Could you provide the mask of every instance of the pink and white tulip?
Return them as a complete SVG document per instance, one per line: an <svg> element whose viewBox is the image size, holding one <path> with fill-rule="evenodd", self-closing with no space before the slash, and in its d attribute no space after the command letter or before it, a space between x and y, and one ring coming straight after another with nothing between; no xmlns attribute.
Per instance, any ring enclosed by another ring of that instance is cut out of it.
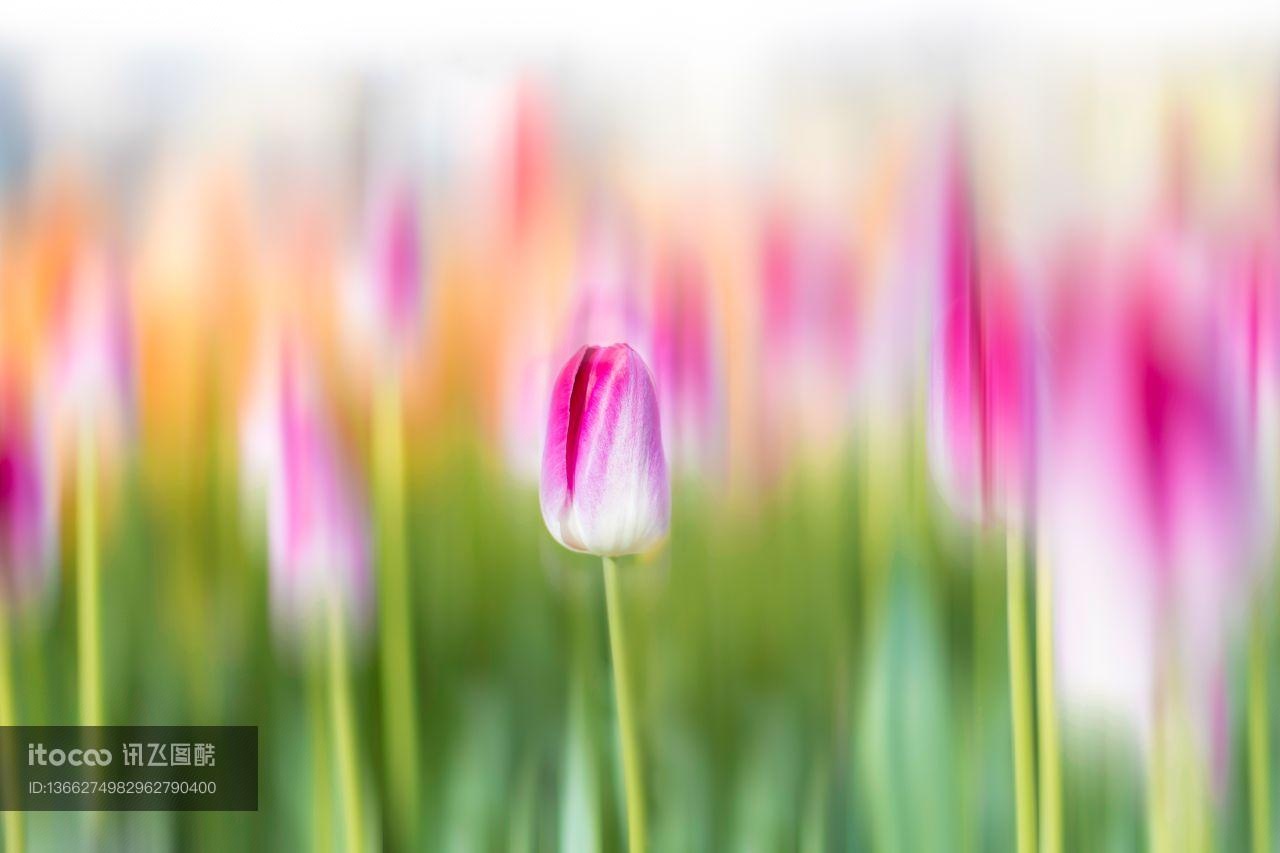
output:
<svg viewBox="0 0 1280 853"><path fill-rule="evenodd" d="M552 390L540 487L541 511L548 530L557 541L571 550L610 557L645 551L660 541L668 530L670 514L669 479L662 441L658 401L652 376L640 356L626 343L605 347L583 346L562 368Z"/></svg>

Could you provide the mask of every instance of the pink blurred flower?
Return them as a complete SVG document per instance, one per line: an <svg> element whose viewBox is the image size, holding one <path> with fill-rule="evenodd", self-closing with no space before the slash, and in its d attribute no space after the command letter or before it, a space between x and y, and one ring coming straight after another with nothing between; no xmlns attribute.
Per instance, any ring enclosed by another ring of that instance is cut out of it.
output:
<svg viewBox="0 0 1280 853"><path fill-rule="evenodd" d="M534 346L513 348L504 371L502 423L504 454L509 470L526 483L535 483L540 475L543 449L545 442L546 406L552 379L551 372L553 366L546 352Z"/></svg>
<svg viewBox="0 0 1280 853"><path fill-rule="evenodd" d="M1213 686L1223 667L1226 631L1243 595L1254 543L1253 486L1239 426L1218 356L1224 347L1198 289L1187 286L1186 272L1157 248L1116 278L1096 269L1097 282L1082 283L1054 310L1054 347L1050 352L1050 415L1046 422L1041 528L1054 569L1058 668L1064 700L1069 706L1118 715L1149 737L1155 709L1176 683L1184 689L1187 704L1199 718L1208 748L1216 712Z"/></svg>
<svg viewBox="0 0 1280 853"><path fill-rule="evenodd" d="M5 382L0 388L0 581L5 597L11 600L21 600L42 589L52 574L57 548L56 525L57 499L57 481L53 474L52 455L37 413L13 383Z"/></svg>
<svg viewBox="0 0 1280 853"><path fill-rule="evenodd" d="M1218 241L1212 256L1210 273L1219 285L1215 290L1220 336L1225 348L1226 375L1237 418L1244 430L1247 449L1257 470L1275 471L1280 460L1280 416L1276 415L1280 397L1280 292L1280 249L1274 236L1255 235L1241 239L1228 238ZM1260 524L1267 537L1266 548L1273 546L1279 498L1275 477L1262 477L1259 484Z"/></svg>
<svg viewBox="0 0 1280 853"><path fill-rule="evenodd" d="M118 443L131 418L133 389L132 378L133 364L130 317L123 279L114 263L102 251L88 251L80 258L58 307L51 359L52 398L57 422L64 441L69 439L82 424L90 423L100 438L105 437L109 444Z"/></svg>
<svg viewBox="0 0 1280 853"><path fill-rule="evenodd" d="M930 368L929 401L929 444L931 469L941 491L950 504L970 520L983 521L995 515L1016 523L1021 521L1031 498L1034 452L1035 407L1032 338L1022 283L1000 262L980 252L973 222L972 199L962 153L957 146L950 154L943 195L938 298Z"/></svg>
<svg viewBox="0 0 1280 853"><path fill-rule="evenodd" d="M413 346L422 326L426 295L426 265L422 243L422 226L414 187L409 182L394 181L377 184L372 193L361 251L356 259L356 267L346 282L345 299L349 319L357 336L372 348L383 362L399 360Z"/></svg>
<svg viewBox="0 0 1280 853"><path fill-rule="evenodd" d="M668 530L670 513L668 472L663 450L658 402L651 373L638 354L626 343L605 347L585 346L563 366L552 391L540 488L541 510L548 530L558 542L573 550L603 556L616 556L644 551L662 539Z"/></svg>
<svg viewBox="0 0 1280 853"><path fill-rule="evenodd" d="M242 477L252 496L265 511L270 567L270 590L274 613L283 624L296 628L301 621L322 614L329 596L336 596L349 616L363 622L370 605L372 580L368 554L368 524L362 498L343 457L340 446L297 351L286 347L275 350L263 361L241 423Z"/></svg>
<svg viewBox="0 0 1280 853"><path fill-rule="evenodd" d="M551 181L552 145L549 110L546 97L532 81L525 81L518 88L513 101L511 123L506 141L506 154L504 182L506 208L507 232L512 243L519 244L528 239Z"/></svg>
<svg viewBox="0 0 1280 853"><path fill-rule="evenodd" d="M580 252L577 289L568 323L555 356L557 363L580 347L595 341L605 340L646 342L648 337L645 319L638 294L640 279L635 247L629 231L616 215L598 211L588 223ZM651 353L642 352L645 358Z"/></svg>
<svg viewBox="0 0 1280 853"><path fill-rule="evenodd" d="M660 266L654 286L654 304L650 348L660 404L665 422L663 433L666 457L678 468L706 474L719 468L717 449L723 446L723 424L719 422L721 408L716 373L710 294L705 272L695 256L684 251L671 253Z"/></svg>
<svg viewBox="0 0 1280 853"><path fill-rule="evenodd" d="M761 416L765 465L771 476L786 466L797 448L820 453L844 438L853 407L853 390L860 347L853 252L838 230L826 223L803 221L785 210L776 210L767 218L760 236L761 332Z"/></svg>

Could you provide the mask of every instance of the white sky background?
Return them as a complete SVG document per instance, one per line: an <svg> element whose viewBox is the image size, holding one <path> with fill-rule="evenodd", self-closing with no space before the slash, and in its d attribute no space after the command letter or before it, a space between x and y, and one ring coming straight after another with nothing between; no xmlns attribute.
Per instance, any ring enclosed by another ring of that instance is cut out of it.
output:
<svg viewBox="0 0 1280 853"><path fill-rule="evenodd" d="M859 67L873 90L891 98L979 82L1017 122L1003 122L1040 131L1032 119L1053 76L1106 80L1124 96L1105 123L1108 157L1123 194L1142 197L1140 177L1151 171L1149 135L1133 132L1134 144L1118 149L1116 119L1125 118L1139 129L1161 126L1150 71L1166 61L1251 66L1253 80L1280 81L1280 0L1139 0L1051 0L1042 3L1007 0L736 0L468 0L440 3L393 0L104 0L9 0L0 5L0 62L19 70L36 96L39 137L96 150L105 136L145 125L153 112L183 117L175 124L200 141L271 131L277 140L324 140L341 120L329 112L342 106L342 74L354 70L414 81L428 110L421 120L429 144L439 126L464 139L483 139L504 113L511 71L534 68L571 87L575 100L621 124L615 135L675 176L701 177L708 167L767 159L777 103L792 104L806 72ZM1043 185L1042 174L1014 181L1013 157L999 164L1008 191ZM1033 136L1019 148L1039 152L1042 136ZM486 164L485 152L454 144ZM1149 105L1149 115L1133 116L1132 104ZM823 163L823 157L793 157L788 162ZM838 135L828 150L848 141Z"/></svg>
<svg viewBox="0 0 1280 853"><path fill-rule="evenodd" d="M650 62L665 56L692 68L763 60L777 51L824 45L882 44L924 34L1001 47L1056 45L1120 51L1175 46L1210 47L1272 40L1280 31L1280 3L1257 0L1206 2L1095 0L1052 0L1044 3L1007 0L884 0L833 2L829 0L634 0L626 3L589 0L469 0L441 3L394 0L205 0L196 3L171 0L9 0L0 19L0 42L41 51L193 50L265 62L315 59L379 63L431 56L491 54L527 59L636 60Z"/></svg>

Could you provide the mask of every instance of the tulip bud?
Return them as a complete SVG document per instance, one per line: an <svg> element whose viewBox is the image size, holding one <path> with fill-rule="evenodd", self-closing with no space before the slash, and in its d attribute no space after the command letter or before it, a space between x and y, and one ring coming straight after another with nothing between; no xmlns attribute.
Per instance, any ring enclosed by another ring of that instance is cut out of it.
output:
<svg viewBox="0 0 1280 853"><path fill-rule="evenodd" d="M626 343L606 347L584 346L564 365L553 387L544 453L540 492L542 515L551 535L568 549L602 556L618 556L643 551L661 539L668 529L670 510L668 473L662 443L658 403L652 376L640 356Z"/></svg>

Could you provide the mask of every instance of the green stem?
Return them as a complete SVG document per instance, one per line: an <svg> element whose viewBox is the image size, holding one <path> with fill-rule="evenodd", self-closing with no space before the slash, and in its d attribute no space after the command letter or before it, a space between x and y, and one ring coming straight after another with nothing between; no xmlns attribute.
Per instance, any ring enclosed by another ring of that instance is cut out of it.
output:
<svg viewBox="0 0 1280 853"><path fill-rule="evenodd" d="M984 848L983 825L983 793L986 789L984 751L984 690L986 686L987 636L986 627L988 623L987 603L988 595L986 587L991 547L986 535L974 536L972 571L972 677L971 736L968 740L971 777L966 788L965 829L964 840L967 853Z"/></svg>
<svg viewBox="0 0 1280 853"><path fill-rule="evenodd" d="M1012 525L1007 532L1007 613L1012 721L1017 841L1018 853L1033 853L1036 849L1035 796L1031 681L1027 634L1026 581L1022 538Z"/></svg>
<svg viewBox="0 0 1280 853"><path fill-rule="evenodd" d="M0 601L0 726L11 726L16 724L16 717L13 686L12 663L12 652L9 617L6 603ZM23 812L16 810L11 810L4 813L4 836L6 853L15 853L24 849ZM17 783L15 778L10 778L8 788L13 791ZM13 768L6 765L6 772L11 772Z"/></svg>
<svg viewBox="0 0 1280 853"><path fill-rule="evenodd" d="M617 707L626 803L629 847L630 853L644 853L646 846L645 806L640 751L634 717L634 707L619 585L617 564L612 558L603 557L604 575L611 650L614 668L614 682Z"/></svg>
<svg viewBox="0 0 1280 853"><path fill-rule="evenodd" d="M1169 849L1169 838L1166 828L1165 804L1167 795L1166 780L1164 729L1165 725L1163 709L1157 709L1148 757L1147 815L1148 849L1153 853L1163 853Z"/></svg>
<svg viewBox="0 0 1280 853"><path fill-rule="evenodd" d="M325 688L323 668L317 662L308 668L307 676L311 710L313 765L314 828L313 849L320 853L330 853L333 847L331 809L332 782L328 751L328 725L325 712L327 698Z"/></svg>
<svg viewBox="0 0 1280 853"><path fill-rule="evenodd" d="M1039 721L1040 776L1039 783L1040 805L1040 839L1044 853L1060 853L1062 847L1061 758L1055 689L1052 568L1043 547L1037 549L1036 574L1036 643L1037 665L1036 673Z"/></svg>
<svg viewBox="0 0 1280 853"><path fill-rule="evenodd" d="M383 740L390 823L397 846L407 850L415 845L413 818L416 813L418 753L416 686L410 618L410 602L404 520L403 421L399 381L394 375L380 385L375 402L373 445L379 531L380 600L379 641L382 702L385 735Z"/></svg>
<svg viewBox="0 0 1280 853"><path fill-rule="evenodd" d="M345 617L332 590L329 595L329 641L328 645L330 708L334 744L339 768L346 850L351 853L361 850L363 834L353 714L349 684L349 671L345 633Z"/></svg>
<svg viewBox="0 0 1280 853"><path fill-rule="evenodd" d="M99 586L99 566L97 548L97 478L94 436L90 419L84 418L79 427L77 457L77 563L79 574L79 587L77 599L77 632L79 663L79 711L82 725L100 725L102 721L102 703L100 663Z"/></svg>
<svg viewBox="0 0 1280 853"><path fill-rule="evenodd" d="M1257 853L1271 852L1270 775L1269 760L1270 754L1266 659L1265 625L1260 608L1256 608L1250 634L1248 703L1249 715L1249 764L1253 850Z"/></svg>

